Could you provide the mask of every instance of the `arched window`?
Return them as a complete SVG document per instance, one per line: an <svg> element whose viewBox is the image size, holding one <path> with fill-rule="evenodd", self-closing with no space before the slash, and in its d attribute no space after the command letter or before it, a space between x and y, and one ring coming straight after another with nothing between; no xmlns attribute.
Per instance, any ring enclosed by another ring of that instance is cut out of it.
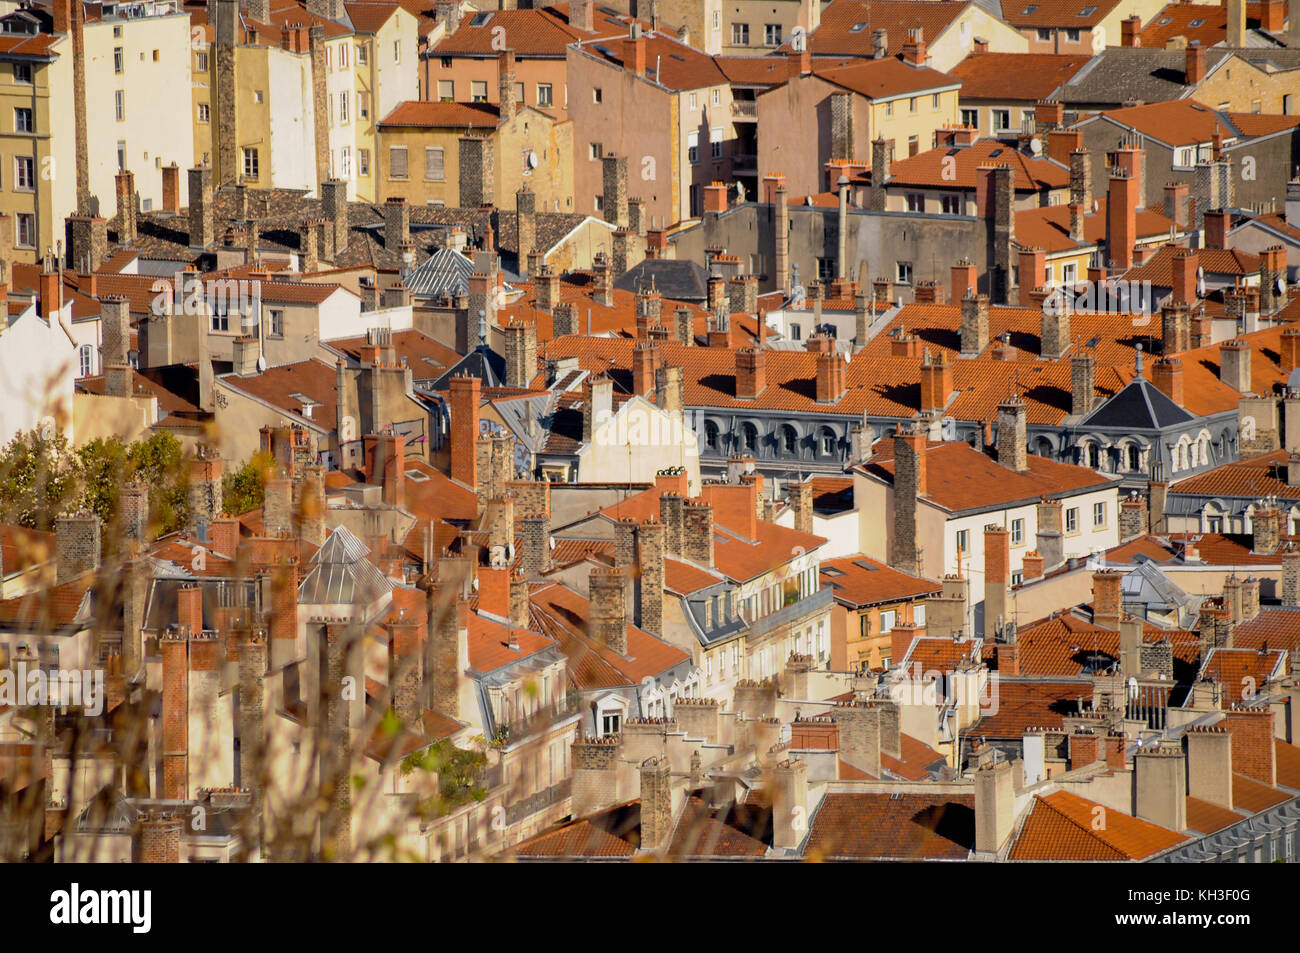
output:
<svg viewBox="0 0 1300 953"><path fill-rule="evenodd" d="M1140 448L1134 444L1129 444L1126 448L1126 468L1130 471L1136 471L1140 469L1140 456L1141 458Z"/></svg>
<svg viewBox="0 0 1300 953"><path fill-rule="evenodd" d="M706 446L711 450L718 450L719 431L717 425L711 421L706 421L705 426L705 436Z"/></svg>
<svg viewBox="0 0 1300 953"><path fill-rule="evenodd" d="M757 428L752 424L746 423L742 425L742 440L743 446L746 451L752 452L756 451L758 440Z"/></svg>
<svg viewBox="0 0 1300 953"><path fill-rule="evenodd" d="M797 443L798 440L796 430L790 425L783 425L780 431L781 449L784 454L790 456L797 455L798 450Z"/></svg>
<svg viewBox="0 0 1300 953"><path fill-rule="evenodd" d="M1100 453L1098 445L1094 443L1089 443L1086 447L1085 457L1087 466L1094 469L1100 468Z"/></svg>
<svg viewBox="0 0 1300 953"><path fill-rule="evenodd" d="M825 456L833 456L836 452L836 438L834 432L828 428L820 428L818 441L820 453Z"/></svg>
<svg viewBox="0 0 1300 953"><path fill-rule="evenodd" d="M1050 458L1052 454L1051 442L1045 437L1040 437L1036 439L1033 452L1037 455Z"/></svg>

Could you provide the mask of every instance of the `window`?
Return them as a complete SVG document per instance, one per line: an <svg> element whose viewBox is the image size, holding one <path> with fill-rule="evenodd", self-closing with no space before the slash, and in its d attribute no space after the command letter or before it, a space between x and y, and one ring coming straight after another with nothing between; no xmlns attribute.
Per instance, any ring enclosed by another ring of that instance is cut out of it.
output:
<svg viewBox="0 0 1300 953"><path fill-rule="evenodd" d="M471 101L483 103L488 101L487 81L471 81Z"/></svg>
<svg viewBox="0 0 1300 953"><path fill-rule="evenodd" d="M255 180L259 178L259 161L258 150L255 148L244 148L242 151L242 157L243 175L245 179Z"/></svg>
<svg viewBox="0 0 1300 953"><path fill-rule="evenodd" d="M732 45L745 46L749 46L749 27L747 23L732 23Z"/></svg>
<svg viewBox="0 0 1300 953"><path fill-rule="evenodd" d="M800 325L796 324L790 324L790 331L791 339L797 341L802 339L802 333Z"/></svg>
<svg viewBox="0 0 1300 953"><path fill-rule="evenodd" d="M962 214L962 209L961 196L957 194L944 194L940 196L941 210L943 214L957 215Z"/></svg>
<svg viewBox="0 0 1300 953"><path fill-rule="evenodd" d="M540 107L549 107L553 106L553 89L552 84L546 83L539 83L537 86L537 105Z"/></svg>
<svg viewBox="0 0 1300 953"><path fill-rule="evenodd" d="M198 122L206 124L210 122L210 106L206 103L199 103L197 106L197 110Z"/></svg>
<svg viewBox="0 0 1300 953"><path fill-rule="evenodd" d="M917 97L910 97L909 102L909 113L917 113L917 105L918 101Z"/></svg>
<svg viewBox="0 0 1300 953"><path fill-rule="evenodd" d="M360 149L358 152L358 172L361 177L368 177L370 174L370 151L367 149Z"/></svg>
<svg viewBox="0 0 1300 953"><path fill-rule="evenodd" d="M589 146L589 158L592 160L599 160L602 158L603 152L602 144L597 142L592 142Z"/></svg>
<svg viewBox="0 0 1300 953"><path fill-rule="evenodd" d="M348 54L349 46L346 42L339 45L339 69L344 70L348 68Z"/></svg>
<svg viewBox="0 0 1300 953"><path fill-rule="evenodd" d="M1174 165L1177 167L1189 168L1195 164L1195 147L1179 147L1175 149Z"/></svg>
<svg viewBox="0 0 1300 953"><path fill-rule="evenodd" d="M367 91L359 91L357 94L357 114L359 120L368 120L370 116L370 93Z"/></svg>
<svg viewBox="0 0 1300 953"><path fill-rule="evenodd" d="M438 80L438 98L442 101L454 101L454 81L450 80Z"/></svg>
<svg viewBox="0 0 1300 953"><path fill-rule="evenodd" d="M964 555L969 553L969 530L959 530L956 534L956 545L959 555Z"/></svg>
<svg viewBox="0 0 1300 953"><path fill-rule="evenodd" d="M34 188L34 158L27 156L15 156L15 165L14 186L15 190L30 190Z"/></svg>
<svg viewBox="0 0 1300 953"><path fill-rule="evenodd" d="M913 271L911 263L900 261L896 263L896 279L899 284L912 284Z"/></svg>
<svg viewBox="0 0 1300 953"><path fill-rule="evenodd" d="M715 31L720 28L720 11L715 10L713 13L713 18L712 27Z"/></svg>
<svg viewBox="0 0 1300 953"><path fill-rule="evenodd" d="M114 95L115 107L115 117L117 121L124 121L125 115L125 103L123 90L116 90Z"/></svg>
<svg viewBox="0 0 1300 953"><path fill-rule="evenodd" d="M717 107L720 103L720 92L717 88L711 91L711 104Z"/></svg>
<svg viewBox="0 0 1300 953"><path fill-rule="evenodd" d="M152 59L154 62L158 62L160 58L160 52L157 48L152 51Z"/></svg>
<svg viewBox="0 0 1300 953"><path fill-rule="evenodd" d="M1066 29L1066 38L1067 42L1074 43L1080 42L1081 36L1081 31L1078 29Z"/></svg>
<svg viewBox="0 0 1300 953"><path fill-rule="evenodd" d="M787 455L792 456L797 454L797 434L794 428L789 425L783 425L780 432L782 452Z"/></svg>
<svg viewBox="0 0 1300 953"><path fill-rule="evenodd" d="M393 43L393 57L394 63L401 63L401 46L400 41L396 40Z"/></svg>
<svg viewBox="0 0 1300 953"><path fill-rule="evenodd" d="M344 124L349 123L349 93L345 91L339 94L339 123Z"/></svg>
<svg viewBox="0 0 1300 953"><path fill-rule="evenodd" d="M782 26L779 24L766 24L764 36L765 38L765 45L771 47L779 46L782 42Z"/></svg>
<svg viewBox="0 0 1300 953"><path fill-rule="evenodd" d="M526 98L525 85L521 82L513 83L514 89L514 93L515 99L518 104L526 104Z"/></svg>
<svg viewBox="0 0 1300 953"><path fill-rule="evenodd" d="M1014 570L1011 575L1011 586L1020 586L1023 582L1024 575L1022 570Z"/></svg>
<svg viewBox="0 0 1300 953"><path fill-rule="evenodd" d="M705 436L706 446L711 450L718 450L719 432L717 425L711 421L706 421L705 426Z"/></svg>
<svg viewBox="0 0 1300 953"><path fill-rule="evenodd" d="M283 337L284 332L283 327L283 321L284 313L282 309L270 309L268 313L269 329L269 335L273 337Z"/></svg>
<svg viewBox="0 0 1300 953"><path fill-rule="evenodd" d="M908 151L909 157L916 156L919 152L919 137L916 135L910 135L908 141Z"/></svg>
<svg viewBox="0 0 1300 953"><path fill-rule="evenodd" d="M1079 530L1079 511L1077 507L1073 507L1066 510L1066 518L1065 525L1067 533L1077 533Z"/></svg>
<svg viewBox="0 0 1300 953"><path fill-rule="evenodd" d="M33 116L32 108L27 107L18 107L14 109L14 116L15 132L29 133L34 131Z"/></svg>
<svg viewBox="0 0 1300 953"><path fill-rule="evenodd" d="M429 181L445 181L444 151L443 147L425 147L425 179Z"/></svg>
<svg viewBox="0 0 1300 953"><path fill-rule="evenodd" d="M116 145L117 158L119 171L124 171L126 168L126 142L119 140Z"/></svg>
<svg viewBox="0 0 1300 953"><path fill-rule="evenodd" d="M602 714L602 720L601 729L602 735L617 735L620 731L620 715L615 712Z"/></svg>
<svg viewBox="0 0 1300 953"><path fill-rule="evenodd" d="M992 114L993 128L995 132L1002 132L1010 129L1010 111L1006 109L992 109Z"/></svg>
<svg viewBox="0 0 1300 953"><path fill-rule="evenodd" d="M114 74L122 74L124 67L123 47L115 47L113 53Z"/></svg>
<svg viewBox="0 0 1300 953"><path fill-rule="evenodd" d="M214 311L211 317L211 327L212 331L225 332L229 330L229 318L224 309L224 305L218 304L220 310Z"/></svg>
<svg viewBox="0 0 1300 953"><path fill-rule="evenodd" d="M15 63L13 66L13 78L15 83L28 84L32 84L32 70L30 64Z"/></svg>
<svg viewBox="0 0 1300 953"><path fill-rule="evenodd" d="M1098 502L1093 504L1093 524L1094 528L1106 526L1106 506L1105 502Z"/></svg>
<svg viewBox="0 0 1300 953"><path fill-rule="evenodd" d="M885 102L886 117L893 117L893 100Z"/></svg>
<svg viewBox="0 0 1300 953"><path fill-rule="evenodd" d="M880 629L881 634L889 633L896 624L897 616L897 610L887 610L880 613L881 624Z"/></svg>
<svg viewBox="0 0 1300 953"><path fill-rule="evenodd" d="M202 73L206 73L209 68L208 54L205 52L196 52L195 67L196 71Z"/></svg>
<svg viewBox="0 0 1300 953"><path fill-rule="evenodd" d="M603 211L603 197L601 194L597 194L594 198L593 208L598 213Z"/></svg>
<svg viewBox="0 0 1300 953"><path fill-rule="evenodd" d="M754 452L757 448L758 439L757 428L752 424L746 423L742 425L742 442L743 446L746 451Z"/></svg>
<svg viewBox="0 0 1300 953"><path fill-rule="evenodd" d="M364 44L357 44L356 49L356 60L357 64L363 66L368 64L368 47Z"/></svg>
<svg viewBox="0 0 1300 953"><path fill-rule="evenodd" d="M601 104L603 101L603 96L602 89L598 87L592 88L593 102L595 104Z"/></svg>
<svg viewBox="0 0 1300 953"><path fill-rule="evenodd" d="M1077 281L1077 263L1070 263L1065 263L1062 268L1063 282L1067 285L1071 285Z"/></svg>
<svg viewBox="0 0 1300 953"><path fill-rule="evenodd" d="M962 108L960 111L961 122L963 127L978 129L979 124L978 109Z"/></svg>
<svg viewBox="0 0 1300 953"><path fill-rule="evenodd" d="M346 179L351 177L351 148L346 146L341 148L340 161L341 176Z"/></svg>
<svg viewBox="0 0 1300 953"><path fill-rule="evenodd" d="M404 179L408 178L407 157L407 146L390 146L389 152L390 178L397 179Z"/></svg>
<svg viewBox="0 0 1300 953"><path fill-rule="evenodd" d="M723 130L720 128L713 128L710 135L711 147L711 154L713 159L720 159L723 154Z"/></svg>
<svg viewBox="0 0 1300 953"><path fill-rule="evenodd" d="M696 92L690 92L688 98L688 109L692 111L698 109L698 100Z"/></svg>
<svg viewBox="0 0 1300 953"><path fill-rule="evenodd" d="M921 193L906 193L906 199L907 211L919 213L924 211L924 195Z"/></svg>
<svg viewBox="0 0 1300 953"><path fill-rule="evenodd" d="M82 344L79 349L80 377L88 377L93 371L93 346L88 344Z"/></svg>
<svg viewBox="0 0 1300 953"><path fill-rule="evenodd" d="M19 212L16 216L16 242L18 246L28 248L35 247L36 241L35 219L33 214Z"/></svg>
<svg viewBox="0 0 1300 953"><path fill-rule="evenodd" d="M1041 42L1050 42L1052 38L1052 32L1050 28L1037 28L1037 39Z"/></svg>
<svg viewBox="0 0 1300 953"><path fill-rule="evenodd" d="M1011 523L1010 540L1013 545L1018 545L1024 543L1024 518L1019 519L1013 519Z"/></svg>
<svg viewBox="0 0 1300 953"><path fill-rule="evenodd" d="M699 136L698 132L692 132L688 134L688 161L692 164L697 164L699 157Z"/></svg>
<svg viewBox="0 0 1300 953"><path fill-rule="evenodd" d="M819 447L820 453L824 456L831 456L835 455L837 448L837 441L834 432L827 428L822 428L819 434Z"/></svg>

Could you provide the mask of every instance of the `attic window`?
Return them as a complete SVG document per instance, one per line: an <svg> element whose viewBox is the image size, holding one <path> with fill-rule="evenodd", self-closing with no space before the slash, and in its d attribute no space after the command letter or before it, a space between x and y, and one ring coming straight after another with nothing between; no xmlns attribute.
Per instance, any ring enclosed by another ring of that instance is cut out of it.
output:
<svg viewBox="0 0 1300 953"><path fill-rule="evenodd" d="M835 577L843 576L844 572L838 568L832 567L822 567L820 572L824 575Z"/></svg>
<svg viewBox="0 0 1300 953"><path fill-rule="evenodd" d="M853 565L861 569L868 571L876 571L876 567L869 564L862 560L854 560Z"/></svg>
<svg viewBox="0 0 1300 953"><path fill-rule="evenodd" d="M1083 17L1090 16L1096 12L1097 8L1096 6L1086 6L1078 14L1078 16Z"/></svg>
<svg viewBox="0 0 1300 953"><path fill-rule="evenodd" d="M475 15L470 24L471 27L480 27L485 25L492 17L494 11L490 11L488 12L481 12Z"/></svg>
<svg viewBox="0 0 1300 953"><path fill-rule="evenodd" d="M320 403L309 397L300 393L293 393L288 396L298 402L305 408L311 408L316 406L320 406Z"/></svg>
<svg viewBox="0 0 1300 953"><path fill-rule="evenodd" d="M858 33L862 31L869 25L865 22L858 22L853 25L850 30L851 33Z"/></svg>
<svg viewBox="0 0 1300 953"><path fill-rule="evenodd" d="M1022 12L1022 16L1029 15L1033 13L1038 9L1038 5L1030 5L1025 8Z"/></svg>
<svg viewBox="0 0 1300 953"><path fill-rule="evenodd" d="M425 482L430 479L428 475L418 471L409 471L405 473L406 478L414 482Z"/></svg>
<svg viewBox="0 0 1300 953"><path fill-rule="evenodd" d="M1204 19L1200 18L1193 20L1189 23L1189 27L1196 28L1204 25L1205 21Z"/></svg>
<svg viewBox="0 0 1300 953"><path fill-rule="evenodd" d="M1168 25L1172 22L1172 18L1167 16L1161 18L1157 21L1157 25L1160 26Z"/></svg>

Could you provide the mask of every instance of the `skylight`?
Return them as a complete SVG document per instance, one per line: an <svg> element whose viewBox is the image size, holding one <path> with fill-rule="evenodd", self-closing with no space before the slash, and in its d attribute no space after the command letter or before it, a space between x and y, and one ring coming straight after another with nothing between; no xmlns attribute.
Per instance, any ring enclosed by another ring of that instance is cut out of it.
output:
<svg viewBox="0 0 1300 953"><path fill-rule="evenodd" d="M1084 17L1089 16L1096 12L1097 8L1096 6L1087 6L1082 9L1077 16Z"/></svg>

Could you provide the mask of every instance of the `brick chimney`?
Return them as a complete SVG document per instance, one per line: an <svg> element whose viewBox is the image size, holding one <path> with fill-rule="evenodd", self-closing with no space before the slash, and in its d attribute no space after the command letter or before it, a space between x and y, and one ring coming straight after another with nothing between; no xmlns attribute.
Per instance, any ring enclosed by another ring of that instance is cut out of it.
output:
<svg viewBox="0 0 1300 953"><path fill-rule="evenodd" d="M1186 757L1181 747L1159 746L1139 749L1134 758L1135 788L1135 816L1175 831L1183 830L1187 827L1186 810L1187 790Z"/></svg>
<svg viewBox="0 0 1300 953"><path fill-rule="evenodd" d="M1226 247L1227 233L1231 223L1231 213L1225 210L1206 210L1203 219L1203 237L1205 247L1222 249Z"/></svg>
<svg viewBox="0 0 1300 953"><path fill-rule="evenodd" d="M662 363L661 350L655 341L648 339L642 339L635 344L632 357L633 387L635 395L648 396L654 392L656 384L656 374Z"/></svg>
<svg viewBox="0 0 1300 953"><path fill-rule="evenodd" d="M506 368L506 386L514 388L527 388L537 373L537 329L535 323L512 320L503 330Z"/></svg>
<svg viewBox="0 0 1300 953"><path fill-rule="evenodd" d="M1187 763L1188 795L1231 810L1233 806L1233 783L1232 736L1221 723L1213 726L1188 725L1184 735Z"/></svg>
<svg viewBox="0 0 1300 953"><path fill-rule="evenodd" d="M747 347L736 350L736 395L738 399L752 400L757 398L764 390L766 385L765 372L765 349L752 347Z"/></svg>
<svg viewBox="0 0 1300 953"><path fill-rule="evenodd" d="M1159 357L1153 363L1152 381L1155 387L1180 407L1184 405L1184 393L1183 368L1181 360L1176 357Z"/></svg>
<svg viewBox="0 0 1300 953"><path fill-rule="evenodd" d="M476 447L479 431L479 413L481 382L479 378L468 375L456 375L450 382L450 410L451 414L449 454L450 460L450 471L452 478L471 489L477 489Z"/></svg>
<svg viewBox="0 0 1300 953"><path fill-rule="evenodd" d="M997 459L1000 464L1018 472L1023 472L1028 469L1026 438L1026 407L1018 397L1011 397L999 403L997 421Z"/></svg>
<svg viewBox="0 0 1300 953"><path fill-rule="evenodd" d="M816 402L824 404L837 403L843 396L847 388L847 376L846 365L843 355L833 348L831 351L818 353L816 360Z"/></svg>
<svg viewBox="0 0 1300 953"><path fill-rule="evenodd" d="M189 244L191 248L206 248L212 245L215 240L215 222L212 177L212 170L208 166L189 169L189 205L188 209L189 221Z"/></svg>
<svg viewBox="0 0 1300 953"><path fill-rule="evenodd" d="M705 186L704 191L703 209L704 213L722 213L728 210L727 185L720 181L714 181L709 185Z"/></svg>
<svg viewBox="0 0 1300 953"><path fill-rule="evenodd" d="M685 500L682 507L682 521L681 544L683 558L709 569L714 567L714 518L712 505L701 499Z"/></svg>
<svg viewBox="0 0 1300 953"><path fill-rule="evenodd" d="M604 646L620 655L627 655L627 578L623 569L592 568L589 578L590 608L590 635L597 644Z"/></svg>
<svg viewBox="0 0 1300 953"><path fill-rule="evenodd" d="M1133 48L1140 47L1141 18L1135 14L1121 21L1121 46Z"/></svg>
<svg viewBox="0 0 1300 953"><path fill-rule="evenodd" d="M1190 208L1190 186L1184 182L1167 183L1164 189L1164 213L1179 229L1189 228L1191 223Z"/></svg>
<svg viewBox="0 0 1300 953"><path fill-rule="evenodd" d="M965 357L977 356L987 348L989 337L989 299L988 295L967 293L961 300L961 355Z"/></svg>
<svg viewBox="0 0 1300 953"><path fill-rule="evenodd" d="M1185 49L1185 85L1196 85L1204 79L1207 69L1207 59L1205 49L1196 41L1191 41Z"/></svg>
<svg viewBox="0 0 1300 953"><path fill-rule="evenodd" d="M1277 783L1275 747L1273 733L1274 715L1268 707L1240 706L1227 710L1221 723L1231 737L1231 766L1233 771L1274 788Z"/></svg>
<svg viewBox="0 0 1300 953"><path fill-rule="evenodd" d="M1137 237L1136 210L1138 206L1139 180L1136 176L1126 174L1122 169L1114 169L1110 180L1107 206L1106 239L1107 244L1106 253L1121 271L1131 268L1134 263L1134 246Z"/></svg>
<svg viewBox="0 0 1300 953"><path fill-rule="evenodd" d="M998 625L1006 621L1007 613L1007 591L1011 582L1010 555L1010 533L1006 527L996 524L987 524L984 529L985 575L984 610L984 639L991 644L996 638Z"/></svg>
<svg viewBox="0 0 1300 953"><path fill-rule="evenodd" d="M1019 277L1019 302L1022 307L1031 307L1034 303L1031 295L1034 290L1044 287L1046 262L1044 249L1036 247L1020 248L1018 255Z"/></svg>
<svg viewBox="0 0 1300 953"><path fill-rule="evenodd" d="M997 855L1004 848L1012 833L1015 825L1015 796L1011 762L1003 760L987 763L975 772L975 802L976 850L981 853Z"/></svg>
<svg viewBox="0 0 1300 953"><path fill-rule="evenodd" d="M1122 574L1119 570L1098 570L1093 573L1093 621L1098 627L1119 631L1122 615L1121 586Z"/></svg>
<svg viewBox="0 0 1300 953"><path fill-rule="evenodd" d="M1172 298L1176 302L1192 305L1198 301L1197 286L1198 255L1194 249L1179 249L1174 254L1172 265L1173 274L1172 281Z"/></svg>
<svg viewBox="0 0 1300 953"><path fill-rule="evenodd" d="M919 27L911 30L903 45L902 54L903 62L916 66L925 66L927 57L926 44L922 37L922 32Z"/></svg>
<svg viewBox="0 0 1300 953"><path fill-rule="evenodd" d="M918 571L919 542L918 537L918 500L927 495L925 458L926 438L924 431L913 425L901 430L894 437L894 529L890 555L890 566L901 571L914 574Z"/></svg>
<svg viewBox="0 0 1300 953"><path fill-rule="evenodd" d="M952 365L947 362L942 353L936 358L932 360L927 347L921 366L921 413L944 410L954 389Z"/></svg>
<svg viewBox="0 0 1300 953"><path fill-rule="evenodd" d="M975 265L970 260L962 259L954 264L950 269L951 279L950 300L954 302L961 302L970 294L977 294L977 279Z"/></svg>

